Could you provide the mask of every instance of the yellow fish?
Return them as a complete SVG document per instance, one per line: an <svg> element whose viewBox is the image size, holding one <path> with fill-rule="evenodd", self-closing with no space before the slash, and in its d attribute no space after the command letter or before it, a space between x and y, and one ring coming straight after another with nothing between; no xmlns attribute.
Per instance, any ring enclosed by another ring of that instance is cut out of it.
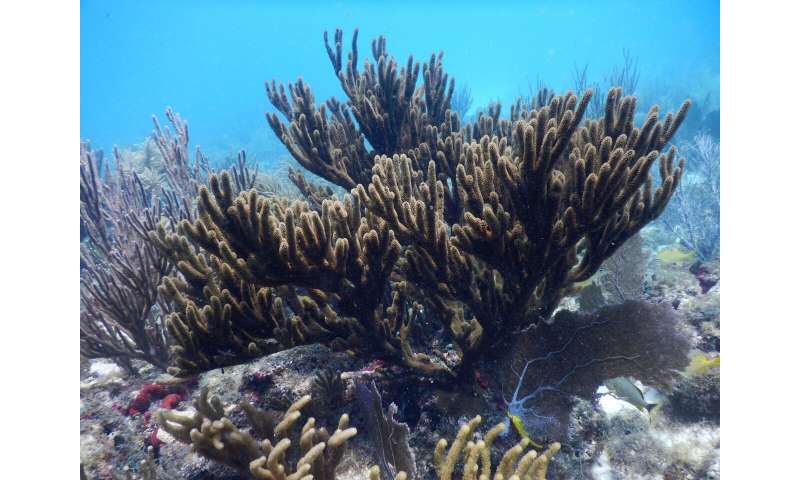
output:
<svg viewBox="0 0 800 480"><path fill-rule="evenodd" d="M686 376L691 377L705 375L714 367L720 367L720 357L707 358L704 354L698 354L693 356L689 364L686 368L683 373Z"/></svg>
<svg viewBox="0 0 800 480"><path fill-rule="evenodd" d="M661 263L670 264L683 264L691 262L695 259L695 254L692 252L675 248L668 248L658 252L657 258Z"/></svg>
<svg viewBox="0 0 800 480"><path fill-rule="evenodd" d="M524 424L521 418L517 415L513 415L507 411L506 414L515 429L520 436L521 437L528 440L534 448L540 449L544 448L543 445L537 444L530 436L525 429Z"/></svg>

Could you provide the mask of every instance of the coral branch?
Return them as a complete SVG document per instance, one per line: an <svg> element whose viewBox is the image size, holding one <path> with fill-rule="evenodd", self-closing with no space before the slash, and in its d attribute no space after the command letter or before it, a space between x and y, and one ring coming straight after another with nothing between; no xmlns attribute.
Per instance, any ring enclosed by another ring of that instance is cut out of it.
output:
<svg viewBox="0 0 800 480"><path fill-rule="evenodd" d="M545 480L550 460L560 451L561 445L557 442L550 445L545 451L540 453L528 448L531 444L530 440L524 439L504 453L500 462L496 467L491 464L491 447L494 441L507 427L501 422L486 433L483 439L470 440L482 420L481 416L477 416L461 427L449 450L447 440L439 439L433 456L438 479L449 480L456 476L458 460L463 454L463 465L460 469L464 480L489 479L489 478L502 479L511 478Z"/></svg>
<svg viewBox="0 0 800 480"><path fill-rule="evenodd" d="M333 434L329 434L325 428L317 428L315 420L310 417L303 426L298 437L292 440L292 432L302 416L301 411L311 400L310 396L304 396L292 404L282 416L277 412L261 410L245 402L240 405L252 426L249 432L238 427L228 418L220 401L215 397L208 397L208 389L203 389L200 396L194 401L196 411L191 414L162 410L157 413L156 419L161 427L179 441L191 444L193 450L203 456L245 472L257 479L286 480L308 478L323 480L334 480L336 467L341 460L347 441L357 434L357 429L348 427L348 415L342 415Z"/></svg>
<svg viewBox="0 0 800 480"><path fill-rule="evenodd" d="M130 359L140 359L165 369L169 361L168 342L158 310L159 301L157 287L163 277L173 270L167 259L140 235L165 214L157 197L147 193L135 173L130 175L123 172L118 161L114 176L99 177L99 156L85 145L82 149L81 174L81 221L87 233L86 241L81 244L81 353L88 358L109 357L130 368Z"/></svg>
<svg viewBox="0 0 800 480"><path fill-rule="evenodd" d="M196 211L195 198L209 171L206 159L198 149L193 167L188 160L189 133L187 124L168 108L167 117L175 130L174 134L154 120L155 130L152 140L145 143L140 153L114 149L114 170L103 164L101 152L93 152L86 143L81 145L81 223L82 237L81 254L81 351L86 358L109 357L130 368L130 359L143 360L165 370L170 362L169 340L162 312L170 310L158 287L164 277L175 271L167 255L149 240L149 232L161 228L173 229L180 219L191 219ZM232 171L236 191L253 186L257 172L251 171L243 151ZM144 181L142 175L156 177L154 182ZM153 170L160 172L151 176Z"/></svg>

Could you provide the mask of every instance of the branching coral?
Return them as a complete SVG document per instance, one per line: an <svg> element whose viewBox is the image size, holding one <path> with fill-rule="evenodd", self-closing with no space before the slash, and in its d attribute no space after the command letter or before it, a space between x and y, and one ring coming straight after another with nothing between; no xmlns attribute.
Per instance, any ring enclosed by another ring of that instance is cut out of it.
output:
<svg viewBox="0 0 800 480"><path fill-rule="evenodd" d="M158 194L164 188L176 193L181 197L190 198L196 195L197 189L205 180L210 170L207 159L197 147L193 162L190 158L189 147L189 132L187 123L171 108L167 108L165 114L171 127L162 127L156 116L152 118L154 129L153 134L135 149L115 150L115 159L118 167L128 175L136 173L149 192Z"/></svg>
<svg viewBox="0 0 800 480"><path fill-rule="evenodd" d="M154 226L159 218L167 215L157 198L146 193L136 174L128 175L118 167L114 175L99 176L98 156L86 145L82 145L81 178L81 222L87 235L86 241L81 244L81 354L89 358L110 357L128 368L133 357L165 369L169 361L168 340L157 310L159 301L157 289L161 279L173 269L166 257L141 236Z"/></svg>
<svg viewBox="0 0 800 480"><path fill-rule="evenodd" d="M635 99L621 96L619 88L609 91L605 119L577 127L589 96L579 103L575 96L555 97L549 106L533 114L530 121L517 121L512 138L487 138L464 146L454 178L446 183L436 179L436 164L430 161L425 181L405 155L376 158L373 181L367 188L359 186L357 192L372 211L385 218L402 243L409 246L404 273L411 282L429 294L460 347L463 357L496 346L509 333L532 325L549 316L572 283L588 280L619 246L662 212L679 180L683 163L674 166L675 148L659 158L663 181L654 191L648 171L685 114L688 102L676 116L668 115L664 123L657 122L657 109L653 108L641 129L631 127ZM456 190L461 213L459 222L445 222L445 184Z"/></svg>
<svg viewBox="0 0 800 480"><path fill-rule="evenodd" d="M449 450L447 440L439 439L434 454L437 477L441 480L451 480L456 474L457 470L461 470L462 476L465 480L511 479L530 480L545 480L550 460L557 454L561 447L557 442L550 445L545 451L538 453L530 447L531 443L528 439L524 439L504 453L500 462L496 467L492 465L491 448L494 441L506 428L505 424L501 423L492 428L480 439L470 439L482 421L481 416L477 416L461 427ZM459 458L463 455L463 465L458 469Z"/></svg>
<svg viewBox="0 0 800 480"><path fill-rule="evenodd" d="M343 64L343 33L337 29L332 47L325 33L325 42L329 57L348 100L346 105L332 98L319 108L310 89L301 79L286 88L273 82L267 84L268 98L274 106L290 123L284 124L276 113L266 114L270 126L302 167L347 190L370 182L375 155L409 152L417 162L416 167L424 169L429 159L435 159L439 151L458 149L459 145L447 144L437 145L451 131L457 131L459 127L458 116L449 110L455 82L444 72L441 54L432 56L422 67L423 83L417 87L420 65L409 58L405 67L398 70L397 62L387 53L385 37L372 42L373 64L366 60L362 71L358 71L357 29L353 37L352 48L347 58L347 65ZM449 163L447 158L442 158L440 168ZM458 152L449 152L451 161ZM448 131L441 134L442 127Z"/></svg>
<svg viewBox="0 0 800 480"><path fill-rule="evenodd" d="M318 427L315 418L308 418L298 433L293 433L301 421L303 408L310 404L312 398L307 395L294 402L285 413L260 410L244 400L238 407L246 414L249 428L239 428L227 415L230 410L204 388L194 402L195 411L191 413L162 410L156 414L156 420L163 429L179 441L191 445L192 450L202 456L248 473L252 478L278 480L307 479L334 480L336 468L343 456L348 440L357 434L356 428L349 427L348 415L342 415L334 434L329 434L324 427ZM439 440L433 453L437 477L444 480L450 479L460 471L465 479L511 478L515 474L519 479L540 480L545 478L550 460L560 449L560 444L554 442L541 454L530 448L530 441L525 439L506 451L498 465L493 466L491 449L494 441L506 428L502 422L490 430L480 439L471 440L482 420L478 415L461 428L450 446L445 438ZM393 429L379 435L386 448L396 453L402 450L408 458L395 458L390 472L385 478L417 478L415 461L403 435L408 435L408 428L393 421L391 410L389 416L378 421L389 421L382 425ZM370 468L369 477L374 480L381 478L381 467ZM379 416L384 415L378 403Z"/></svg>
<svg viewBox="0 0 800 480"><path fill-rule="evenodd" d="M162 287L176 309L167 322L178 343L178 374L192 373L300 343L320 341L352 350L381 352L425 373L469 373L471 364L518 332L527 331L549 317L572 285L590 278L620 246L663 211L681 177L683 161L677 162L675 149L660 153L685 118L689 103L660 121L657 106L650 109L641 127L633 127L636 100L614 87L607 94L603 118L584 121L583 115L593 94L554 96L547 92L528 104L516 103L509 119L501 119L499 104L464 128L449 108L455 82L444 72L441 53L421 65L422 81L417 87L420 66L410 58L402 69L388 53L382 36L371 44L374 61L358 71L357 33L344 65L341 31L337 30L332 46L325 35L328 54L348 101L330 100L318 107L310 88L301 80L289 86L267 83L268 98L288 123L268 113L269 124L301 166L352 193L342 200L320 200L316 193L308 196L318 208L261 197L250 191L235 198L228 177L211 177L211 189L201 189L198 221L181 223L177 233L161 228L150 237L176 264L182 276L171 276ZM450 362L414 351L408 337L417 310L405 300L412 292L456 344L458 361ZM649 170L658 162L661 182L655 186ZM303 184L302 174L296 173L295 184Z"/></svg>
<svg viewBox="0 0 800 480"><path fill-rule="evenodd" d="M317 427L315 419L309 418L302 427L298 436L292 433L302 416L301 409L311 402L311 396L304 396L292 404L285 413L261 410L244 401L241 405L251 425L250 431L240 429L225 414L225 409L217 397L209 397L207 389L203 389L194 403L196 411L191 414L163 410L158 412L156 419L163 429L181 442L191 444L193 450L203 456L250 474L252 478L276 480L297 480L305 478L314 478L320 480L333 480L335 469L342 457L347 440L356 435L357 429L348 427L348 415L342 415L333 434L329 434L324 427Z"/></svg>
<svg viewBox="0 0 800 480"><path fill-rule="evenodd" d="M171 108L167 108L165 114L173 128L174 133L168 128L162 128L157 117L153 116L154 131L153 138L160 152L163 162L163 168L169 189L176 193L183 198L189 198L195 195L200 185L204 184L210 170L207 159L198 147L195 151L195 160L191 163L189 151L189 132L187 123L175 112Z"/></svg>
<svg viewBox="0 0 800 480"><path fill-rule="evenodd" d="M172 233L162 225L150 235L155 245L171 256L182 276L167 277L160 291L174 303L175 311L167 318L167 326L176 340L177 366L172 372L182 375L229 364L300 344L323 342L339 348L379 352L396 357L408 365L424 368L430 364L428 357L412 353L406 339L410 326L403 281L390 283L390 275L400 254L400 245L384 221L364 211L358 198L347 197L342 201L324 201L320 213L301 202L288 203L279 199L261 196L252 191L243 193L235 198L230 176L224 172L220 177L212 176L209 189L201 188L198 220L180 222L179 233Z"/></svg>
<svg viewBox="0 0 800 480"><path fill-rule="evenodd" d="M102 154L91 150L87 144L81 144L81 227L83 240L81 246L81 352L86 358L109 357L130 368L130 359L143 360L165 370L170 360L169 341L164 325L162 312L170 309L157 289L163 277L174 271L174 267L165 254L148 240L148 234L159 226L175 225L178 220L192 217L198 187L209 173L205 159L198 149L193 167L188 160L188 126L168 108L167 115L176 133L161 127L154 118L156 129L153 139L146 145L157 145L160 153L149 153L151 157L155 156L165 184L147 185L140 176L141 171L116 149L113 169L102 162ZM250 170L243 153L231 171L237 191L252 187L257 173Z"/></svg>

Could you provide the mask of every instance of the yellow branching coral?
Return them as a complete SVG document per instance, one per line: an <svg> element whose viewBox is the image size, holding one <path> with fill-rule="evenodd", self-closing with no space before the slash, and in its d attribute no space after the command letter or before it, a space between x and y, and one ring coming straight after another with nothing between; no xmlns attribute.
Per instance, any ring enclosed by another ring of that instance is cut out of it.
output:
<svg viewBox="0 0 800 480"><path fill-rule="evenodd" d="M372 466L368 472L368 476L369 480L381 480L381 469L377 466ZM394 476L394 480L407 480L408 476L405 472L400 472Z"/></svg>
<svg viewBox="0 0 800 480"><path fill-rule="evenodd" d="M434 452L434 460L437 476L440 480L451 480L460 469L461 477L466 480L500 480L512 478L522 480L544 480L551 459L560 449L560 444L556 442L540 453L528 448L531 442L527 439L523 439L516 445L505 452L497 466L493 466L491 460L491 447L496 437L502 433L506 427L502 422L489 430L481 439L473 438L475 431L482 421L481 416L477 416L461 427L449 450L447 440L439 439Z"/></svg>
<svg viewBox="0 0 800 480"><path fill-rule="evenodd" d="M342 415L333 434L329 434L324 427L318 429L314 418L309 418L303 425L296 439L292 441L294 427L300 424L301 409L310 403L311 397L307 395L294 402L282 415L275 412L261 410L245 402L241 404L252 426L249 432L241 429L225 416L222 406L216 397L209 398L207 389L203 389L199 398L194 402L196 411L191 415L164 410L158 412L156 418L160 426L178 440L191 445L193 450L205 457L249 473L254 479L297 480L304 479L333 480L335 468L341 460L347 440L356 435L357 430L348 426L348 415Z"/></svg>
<svg viewBox="0 0 800 480"><path fill-rule="evenodd" d="M349 417L345 414L340 417L336 430L330 435L324 427L318 427L314 418L308 418L303 424L301 411L312 402L309 394L297 400L284 412L261 410L243 400L238 406L245 412L250 429L239 428L226 415L226 410L217 397L210 396L206 387L194 401L195 412L190 413L162 410L157 412L155 418L161 428L202 456L248 473L252 478L276 480L332 480L336 478L335 471L345 452L347 442L357 434L357 429L349 426ZM527 438L504 453L498 466L492 464L491 449L494 442L506 427L502 422L478 438L476 431L483 419L477 415L467 424L462 426L449 448L447 439L439 439L434 452L434 463L439 480L449 480L459 473L467 480L500 480L514 478L521 480L544 480L550 460L560 450L560 444L554 443L542 452L533 451ZM380 468L374 465L367 474L371 480L381 479ZM404 471L395 473L395 480L406 480L410 474Z"/></svg>

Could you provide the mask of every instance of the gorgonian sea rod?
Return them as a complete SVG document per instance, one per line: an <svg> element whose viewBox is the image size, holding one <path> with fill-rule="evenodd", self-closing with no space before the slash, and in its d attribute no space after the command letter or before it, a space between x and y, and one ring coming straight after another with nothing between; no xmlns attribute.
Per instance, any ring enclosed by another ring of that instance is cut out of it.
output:
<svg viewBox="0 0 800 480"><path fill-rule="evenodd" d="M680 179L683 166L674 147L664 150L686 115L690 102L659 120L658 107L651 107L640 126L633 126L637 100L614 87L607 93L603 118L583 118L592 93L544 97L550 101L517 102L508 118L501 118L499 106L464 126L449 106L455 82L444 72L441 53L420 65L410 58L402 69L387 52L384 37L372 42L373 63L367 60L358 68L357 34L344 63L341 31L337 31L327 51L348 100L317 104L309 87L301 79L287 88L274 82L267 84L268 97L279 113L267 115L270 125L295 159L307 170L350 191L349 195L296 203L247 191L236 195L228 175L212 176L208 187L200 190L197 219L182 221L175 230L162 225L149 236L178 268L160 287L174 306L166 324L176 341L174 373L184 376L305 343L320 342L358 354L382 356L426 374L450 376L472 371L472 365L514 335L537 335L537 325L549 317L574 284L590 278L624 242L663 212ZM309 184L301 172L293 172L293 182ZM437 331L448 337L448 342L431 342ZM655 163L658 176L650 175Z"/></svg>

